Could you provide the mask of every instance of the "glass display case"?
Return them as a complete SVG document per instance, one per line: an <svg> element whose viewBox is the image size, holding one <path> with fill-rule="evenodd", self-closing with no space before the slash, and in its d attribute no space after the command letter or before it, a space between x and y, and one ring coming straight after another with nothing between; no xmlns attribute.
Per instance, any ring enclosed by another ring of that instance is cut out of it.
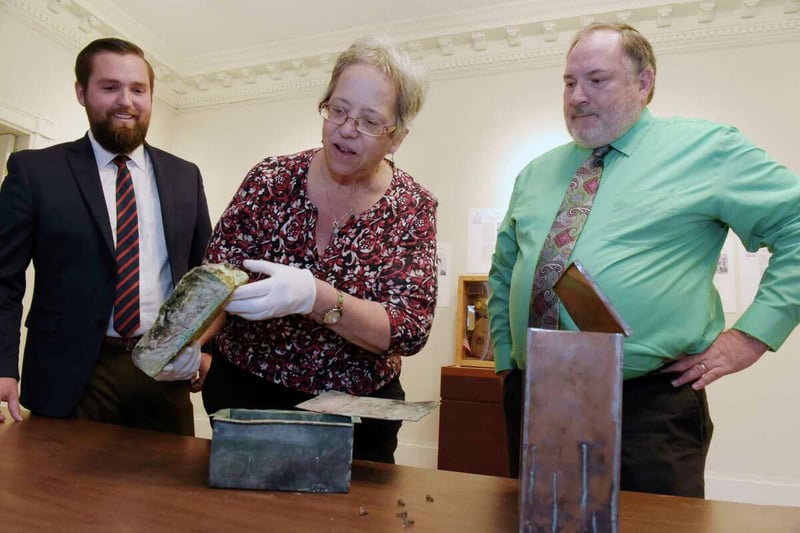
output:
<svg viewBox="0 0 800 533"><path fill-rule="evenodd" d="M487 275L461 275L458 282L458 303L456 325L456 364L461 366L494 367L493 348L490 340L487 302L489 293Z"/></svg>

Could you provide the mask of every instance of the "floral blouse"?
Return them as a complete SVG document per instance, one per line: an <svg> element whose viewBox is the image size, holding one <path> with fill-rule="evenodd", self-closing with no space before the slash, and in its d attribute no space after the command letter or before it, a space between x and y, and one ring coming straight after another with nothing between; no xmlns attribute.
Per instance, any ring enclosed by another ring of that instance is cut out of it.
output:
<svg viewBox="0 0 800 533"><path fill-rule="evenodd" d="M322 256L317 252L315 232L319 212L308 196L306 186L309 167L316 149L291 155L266 158L250 171L216 226L206 253L205 263L225 262L238 266L246 259L263 259L310 270L316 278L329 282L338 289L359 298L379 302L385 309L391 325L390 347L385 353L374 354L351 343L309 317L297 314L260 321L249 321L231 314L216 338L220 351L228 360L255 375L290 388L315 394L329 389L362 396L374 392L399 375L401 367L400 356L414 355L425 346L433 320L437 288L436 265L436 199L402 170L394 168L391 183L386 193L368 211L342 222Z"/></svg>

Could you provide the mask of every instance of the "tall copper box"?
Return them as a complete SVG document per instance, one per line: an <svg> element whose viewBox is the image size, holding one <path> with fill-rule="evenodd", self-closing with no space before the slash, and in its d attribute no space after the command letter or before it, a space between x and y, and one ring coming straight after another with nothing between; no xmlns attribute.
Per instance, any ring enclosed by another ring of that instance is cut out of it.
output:
<svg viewBox="0 0 800 533"><path fill-rule="evenodd" d="M555 285L555 291L577 327L578 331L529 328L523 415L519 533L546 531L617 532L620 480L623 337L631 335L632 331L579 262L574 261Z"/></svg>
<svg viewBox="0 0 800 533"><path fill-rule="evenodd" d="M303 411L224 409L214 414L209 473L209 487L329 493L345 493L349 491L351 475L353 440L353 421L351 417Z"/></svg>

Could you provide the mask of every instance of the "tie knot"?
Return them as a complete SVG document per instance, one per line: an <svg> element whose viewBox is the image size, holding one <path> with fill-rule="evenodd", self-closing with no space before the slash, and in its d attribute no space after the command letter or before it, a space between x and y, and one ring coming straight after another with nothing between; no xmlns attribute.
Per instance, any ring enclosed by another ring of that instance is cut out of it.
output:
<svg viewBox="0 0 800 533"><path fill-rule="evenodd" d="M595 167L598 166L602 166L604 157L607 155L612 148L610 145L604 145L594 149L590 157L591 162L591 166Z"/></svg>
<svg viewBox="0 0 800 533"><path fill-rule="evenodd" d="M120 169L126 166L127 161L131 160L128 156L124 155L118 155L111 161Z"/></svg>

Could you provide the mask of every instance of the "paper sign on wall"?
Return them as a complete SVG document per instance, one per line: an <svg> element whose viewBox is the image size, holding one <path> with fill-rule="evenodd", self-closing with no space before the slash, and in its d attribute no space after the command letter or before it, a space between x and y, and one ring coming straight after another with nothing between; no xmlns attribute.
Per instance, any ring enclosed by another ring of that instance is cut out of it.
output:
<svg viewBox="0 0 800 533"><path fill-rule="evenodd" d="M494 252L498 229L503 220L506 210L502 208L473 208L469 210L467 258L467 272L471 273L482 274L488 273L491 265L491 257Z"/></svg>

